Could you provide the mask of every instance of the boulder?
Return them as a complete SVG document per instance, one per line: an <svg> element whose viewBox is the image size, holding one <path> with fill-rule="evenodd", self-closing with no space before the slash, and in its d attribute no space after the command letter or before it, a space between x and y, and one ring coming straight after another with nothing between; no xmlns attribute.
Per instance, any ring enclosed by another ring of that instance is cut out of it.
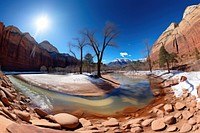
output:
<svg viewBox="0 0 200 133"><path fill-rule="evenodd" d="M141 123L143 120L143 118L137 118L135 119L131 119L124 125L130 125L137 124L141 124Z"/></svg>
<svg viewBox="0 0 200 133"><path fill-rule="evenodd" d="M175 124L176 122L176 118L173 116L167 116L165 119L165 123L171 125L171 124Z"/></svg>
<svg viewBox="0 0 200 133"><path fill-rule="evenodd" d="M183 118L187 120L191 118L192 116L193 118L193 114L190 112L186 110L182 112L182 114Z"/></svg>
<svg viewBox="0 0 200 133"><path fill-rule="evenodd" d="M133 127L135 128L131 128L131 133L140 133L144 130L140 127Z"/></svg>
<svg viewBox="0 0 200 133"><path fill-rule="evenodd" d="M182 113L180 112L178 112L174 114L174 117L177 119L181 117L182 117Z"/></svg>
<svg viewBox="0 0 200 133"><path fill-rule="evenodd" d="M102 123L102 125L104 125L106 127L110 127L119 126L119 124L118 120L114 118L110 118L110 119Z"/></svg>
<svg viewBox="0 0 200 133"><path fill-rule="evenodd" d="M176 102L175 107L177 110L181 110L185 108L187 106L185 104L180 102Z"/></svg>
<svg viewBox="0 0 200 133"><path fill-rule="evenodd" d="M43 118L48 115L48 113L38 108L35 108L34 111L42 118Z"/></svg>
<svg viewBox="0 0 200 133"><path fill-rule="evenodd" d="M167 129L168 132L175 132L177 129L177 127L175 126L169 126Z"/></svg>
<svg viewBox="0 0 200 133"><path fill-rule="evenodd" d="M173 108L171 104L165 104L164 106L164 110L167 112L172 112L173 110Z"/></svg>
<svg viewBox="0 0 200 133"><path fill-rule="evenodd" d="M155 131L157 131L165 129L166 125L164 122L164 121L161 117L161 119L154 120L151 124L151 129Z"/></svg>
<svg viewBox="0 0 200 133"><path fill-rule="evenodd" d="M190 118L188 121L188 124L193 125L195 125L197 123L195 119L194 118Z"/></svg>
<svg viewBox="0 0 200 133"><path fill-rule="evenodd" d="M14 110L16 111L14 111L17 116L22 120L23 120L27 122L29 122L29 121L31 117L29 113L24 111Z"/></svg>
<svg viewBox="0 0 200 133"><path fill-rule="evenodd" d="M56 122L62 126L63 128L67 128L71 129L76 128L79 124L79 119L76 117L70 114L64 113L61 113L57 114L53 116Z"/></svg>
<svg viewBox="0 0 200 133"><path fill-rule="evenodd" d="M185 76L181 76L180 81L181 82L183 82L187 80L187 77Z"/></svg>
<svg viewBox="0 0 200 133"><path fill-rule="evenodd" d="M4 133L8 132L11 133L73 133L75 132L69 131L64 131L51 129L39 127L29 124L20 124L14 123L10 125L6 128L8 130Z"/></svg>
<svg viewBox="0 0 200 133"><path fill-rule="evenodd" d="M192 127L190 124L186 123L184 123L180 129L180 133L185 133L191 131Z"/></svg>
<svg viewBox="0 0 200 133"><path fill-rule="evenodd" d="M152 119L147 119L142 122L141 125L144 127L151 125L151 124L154 119L155 118L150 118Z"/></svg>
<svg viewBox="0 0 200 133"><path fill-rule="evenodd" d="M34 125L44 127L53 128L57 129L61 129L61 128L60 124L56 123L53 123L48 121L44 119L40 119L36 120L31 120L30 122Z"/></svg>
<svg viewBox="0 0 200 133"><path fill-rule="evenodd" d="M91 121L84 118L80 118L79 121L83 127L91 126L92 125Z"/></svg>

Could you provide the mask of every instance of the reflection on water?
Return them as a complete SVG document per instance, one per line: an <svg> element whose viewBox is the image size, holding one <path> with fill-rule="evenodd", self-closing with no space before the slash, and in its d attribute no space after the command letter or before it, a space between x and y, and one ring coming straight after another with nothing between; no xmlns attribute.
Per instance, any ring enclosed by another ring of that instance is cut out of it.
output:
<svg viewBox="0 0 200 133"><path fill-rule="evenodd" d="M129 78L125 76L118 74L113 74L112 76L116 79L120 81L121 85L120 88L115 89L107 94L106 94L102 96L81 96L65 94L60 92L53 91L41 89L26 83L10 75L9 77L12 82L20 92L29 97L32 99L34 105L38 106L43 109L48 110L54 111L59 109L61 110L72 111L78 109L83 109L88 111L91 112L103 114L113 114L124 109L125 107L132 106L140 108L148 104L153 98L153 96L151 90L149 86L149 82L147 79Z"/></svg>

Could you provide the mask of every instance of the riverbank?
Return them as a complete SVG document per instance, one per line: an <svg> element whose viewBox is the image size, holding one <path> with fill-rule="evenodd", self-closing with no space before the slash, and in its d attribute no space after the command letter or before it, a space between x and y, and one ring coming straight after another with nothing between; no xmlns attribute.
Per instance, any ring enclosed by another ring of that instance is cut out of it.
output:
<svg viewBox="0 0 200 133"><path fill-rule="evenodd" d="M198 132L200 121L198 116L200 113L200 105L196 101L196 97L193 96L185 90L183 90L184 95L179 98L175 98L173 90L169 87L173 85L171 83L174 85L175 81L171 82L170 78L166 80L159 78L162 76L151 75L152 81L151 86L157 90L152 90L156 96L154 100L144 108L138 109L129 107L125 109L117 115L113 116L105 116L97 114L96 115L84 116L84 112L78 111L70 113L77 117L73 118L80 126L76 127L77 125L72 129L64 127L57 122L53 119L58 113L51 115L39 109L32 108L26 101L32 100L25 97L21 94L17 93L16 97L23 97L25 98L15 99L13 101L9 98L7 98L12 104L8 106L0 108L3 122L2 122L1 126L3 126L2 132L11 132L15 133L24 131L28 132L32 131L33 132L47 132L50 127L52 132L62 132L64 131L58 130L54 130L55 128L65 130L64 132L69 132L70 129L74 132L85 132L89 133L96 132L145 132L149 133L158 131L161 132L173 131L176 132L194 131ZM1 85L6 86L5 88L13 90L10 93L14 95L16 92L6 76L2 76ZM37 126L48 127L46 128L37 128ZM2 114L6 112L10 115L2 115ZM64 114L63 119L69 116ZM14 116L16 116L18 120L14 120ZM24 119L27 115L29 120ZM21 111L20 114L16 112ZM13 128L17 126L20 128Z"/></svg>

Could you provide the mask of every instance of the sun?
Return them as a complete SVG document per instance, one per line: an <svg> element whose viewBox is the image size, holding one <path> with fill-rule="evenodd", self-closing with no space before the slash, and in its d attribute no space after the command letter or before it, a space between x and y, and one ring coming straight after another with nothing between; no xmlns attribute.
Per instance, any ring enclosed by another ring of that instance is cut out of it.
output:
<svg viewBox="0 0 200 133"><path fill-rule="evenodd" d="M36 26L38 31L42 31L47 29L49 25L49 21L47 16L42 16L36 19Z"/></svg>

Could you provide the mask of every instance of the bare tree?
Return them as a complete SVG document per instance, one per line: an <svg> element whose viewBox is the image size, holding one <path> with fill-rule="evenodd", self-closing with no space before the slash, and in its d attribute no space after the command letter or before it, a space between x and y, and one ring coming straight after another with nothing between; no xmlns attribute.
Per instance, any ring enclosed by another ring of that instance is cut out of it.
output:
<svg viewBox="0 0 200 133"><path fill-rule="evenodd" d="M149 44L148 40L146 38L144 41L146 52L147 56L146 54L147 58L147 62L149 67L149 71L152 72L152 64L150 54L152 48Z"/></svg>
<svg viewBox="0 0 200 133"><path fill-rule="evenodd" d="M71 55L76 58L76 54L73 52L71 47L74 45L70 42L68 42L68 45L69 53L73 54Z"/></svg>
<svg viewBox="0 0 200 133"><path fill-rule="evenodd" d="M116 28L116 26L112 23L108 23L110 22L106 23L104 28L103 31L103 42L98 42L96 38L95 37L95 32L92 32L88 30L83 31L82 34L86 36L88 38L89 42L89 44L93 49L96 55L97 59L97 76L100 77L101 77L101 64L103 57L104 52L107 46L111 46L113 47L117 45L112 41L117 37L117 36L119 33Z"/></svg>
<svg viewBox="0 0 200 133"><path fill-rule="evenodd" d="M73 46L78 48L80 51L80 74L82 74L83 58L83 48L87 45L86 40L85 38L79 39L81 38L75 38L75 41L76 39L78 43L73 45Z"/></svg>

